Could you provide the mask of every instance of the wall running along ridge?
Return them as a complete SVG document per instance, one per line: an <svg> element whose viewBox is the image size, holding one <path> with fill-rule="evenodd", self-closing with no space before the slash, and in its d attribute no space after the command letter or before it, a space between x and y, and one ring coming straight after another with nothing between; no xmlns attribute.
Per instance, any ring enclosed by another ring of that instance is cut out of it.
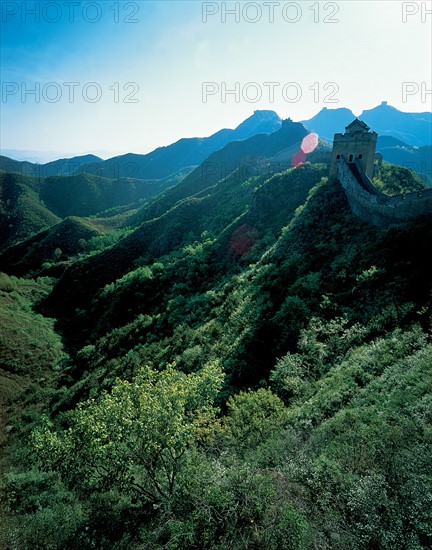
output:
<svg viewBox="0 0 432 550"><path fill-rule="evenodd" d="M363 220L374 225L381 227L407 222L424 218L432 215L432 189L423 190L391 197L378 192L357 162L349 164L342 155L338 167L338 178L347 196L349 204L353 213Z"/></svg>

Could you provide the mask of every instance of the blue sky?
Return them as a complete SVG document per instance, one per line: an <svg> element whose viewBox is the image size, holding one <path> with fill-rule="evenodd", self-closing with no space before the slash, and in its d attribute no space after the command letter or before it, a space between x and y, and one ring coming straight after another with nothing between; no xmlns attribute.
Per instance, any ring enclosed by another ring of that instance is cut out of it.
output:
<svg viewBox="0 0 432 550"><path fill-rule="evenodd" d="M357 114L384 101L404 111L431 111L431 95L422 96L420 88L431 89L431 15L421 12L423 2L377 1L307 2L264 2L134 1L11 1L3 0L1 7L1 148L52 151L69 155L91 152L105 156L129 152L146 152L184 137L209 135L222 127L234 127L258 109L274 109L282 118L308 119L322 108L349 107ZM418 93L402 98L403 81L418 85ZM203 101L203 86L212 93ZM223 95L224 86L237 93ZM273 83L274 98L267 83ZM236 13L224 13L224 7ZM24 92L36 89L36 95Z"/></svg>

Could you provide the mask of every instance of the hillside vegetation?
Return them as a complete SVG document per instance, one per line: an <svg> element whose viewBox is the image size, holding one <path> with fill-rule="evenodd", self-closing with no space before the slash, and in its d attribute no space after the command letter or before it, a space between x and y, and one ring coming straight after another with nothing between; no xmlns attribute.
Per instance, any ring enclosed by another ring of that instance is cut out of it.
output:
<svg viewBox="0 0 432 550"><path fill-rule="evenodd" d="M73 216L89 216L116 207L134 203L152 196L160 190L158 182L150 182L125 178L112 180L88 174L81 174L69 176L54 176L44 179L40 189L40 196L49 209L60 217Z"/></svg>
<svg viewBox="0 0 432 550"><path fill-rule="evenodd" d="M381 168L379 174L374 178L373 182L376 188L388 196L392 196L404 193L408 193L421 190L427 188L426 184L422 180L419 176L407 168L384 163Z"/></svg>
<svg viewBox="0 0 432 550"><path fill-rule="evenodd" d="M0 479L0 547L15 549L128 549L419 550L432 548L432 396L432 268L428 260L432 244L432 219L380 229L353 216L341 184L328 180L328 151L324 143L298 168L290 165L307 131L289 120L279 131L230 144L216 152L178 184L131 211L116 208L100 217L69 218L0 255L4 271L22 276L1 275L0 312L4 319L1 385L8 388L7 426L3 430L4 457ZM374 183L387 195L424 188L423 182L408 169L386 165ZM18 376L34 378L11 409ZM51 273L56 279L34 278L41 273Z"/></svg>
<svg viewBox="0 0 432 550"><path fill-rule="evenodd" d="M106 219L101 224L110 230L126 223L127 213L133 214L142 203L165 188L176 185L188 171L174 174L164 180L156 181L135 180L126 178L111 180L87 174L68 176L53 176L46 178L38 178L17 173L0 172L0 253L5 250L57 224L63 219L70 217L85 217L98 215L99 219ZM70 223L61 225L53 231L56 235L64 228L69 227ZM37 241L46 238L41 235L36 237ZM61 240L69 239L66 234ZM95 229L97 224L93 222Z"/></svg>

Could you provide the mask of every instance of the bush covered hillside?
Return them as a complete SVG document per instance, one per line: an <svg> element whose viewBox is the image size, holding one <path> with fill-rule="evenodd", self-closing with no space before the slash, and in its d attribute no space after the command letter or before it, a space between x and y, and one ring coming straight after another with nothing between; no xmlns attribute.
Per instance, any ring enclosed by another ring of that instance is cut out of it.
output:
<svg viewBox="0 0 432 550"><path fill-rule="evenodd" d="M429 259L432 242L432 219L380 229L353 216L340 183L329 180L324 148L298 169L275 160L282 149L295 152L304 134L300 124L269 134L230 144L209 158L216 166L230 167L227 173L211 172L203 164L179 183L126 216L116 210L111 218L88 219L70 218L3 254L0 288L1 343L0 367L3 453L0 492L0 547L10 549L272 549L276 550L345 549L419 550L432 547L432 270ZM424 184L412 172L386 164L376 182L381 191L390 194L420 189ZM257 161L255 150L265 150L270 162ZM51 250L63 238L60 255ZM48 271L56 278L39 277Z"/></svg>

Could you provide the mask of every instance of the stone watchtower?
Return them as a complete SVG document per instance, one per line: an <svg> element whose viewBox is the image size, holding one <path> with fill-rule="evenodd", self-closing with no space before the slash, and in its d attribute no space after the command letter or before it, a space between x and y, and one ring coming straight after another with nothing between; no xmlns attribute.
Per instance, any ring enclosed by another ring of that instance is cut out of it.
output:
<svg viewBox="0 0 432 550"><path fill-rule="evenodd" d="M343 157L349 164L357 162L369 178L373 178L374 174L375 153L377 140L377 133L368 131L371 129L364 123L357 118L347 126L345 134L336 133L334 137L332 156L329 174L330 178L338 176L338 170L339 160Z"/></svg>

